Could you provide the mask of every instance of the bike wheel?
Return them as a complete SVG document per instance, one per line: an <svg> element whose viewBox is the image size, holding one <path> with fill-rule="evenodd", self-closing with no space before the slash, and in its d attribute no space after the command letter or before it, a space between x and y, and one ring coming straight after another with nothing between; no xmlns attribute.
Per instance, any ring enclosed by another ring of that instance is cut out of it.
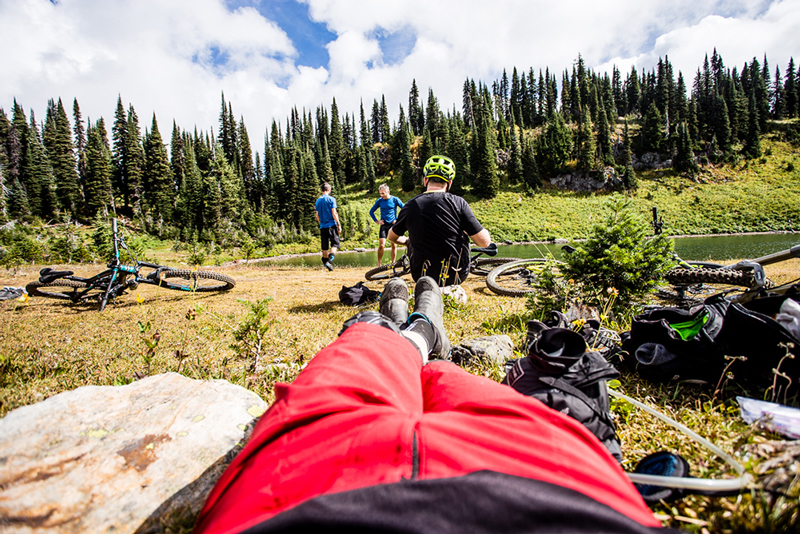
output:
<svg viewBox="0 0 800 534"><path fill-rule="evenodd" d="M60 279L47 283L42 283L38 281L33 281L26 285L26 291L31 296L37 296L65 300L72 300L78 291L86 288L87 284L84 282L64 279Z"/></svg>
<svg viewBox="0 0 800 534"><path fill-rule="evenodd" d="M476 260L474 267L471 268L470 273L477 276L487 276L492 270L501 265L514 261L520 261L520 258L504 258L481 258Z"/></svg>
<svg viewBox="0 0 800 534"><path fill-rule="evenodd" d="M677 301L684 304L692 305L701 303L709 296L723 292L741 292L755 286L755 280L752 272L725 269L701 267L692 269L678 268L672 269L665 274L665 279L672 286L668 289L662 288L656 294L663 299ZM763 288L768 289L775 285L771 280L766 279Z"/></svg>
<svg viewBox="0 0 800 534"><path fill-rule="evenodd" d="M486 282L489 289L497 294L505 296L522 297L539 290L543 290L542 284L564 284L559 267L561 262L543 258L534 258L509 262L495 268L487 275Z"/></svg>
<svg viewBox="0 0 800 534"><path fill-rule="evenodd" d="M234 279L228 276L209 271L197 271L178 269L168 269L161 272L160 279L168 283L158 285L170 289L197 292L209 292L226 291L232 289L236 283ZM181 282L176 282L179 278Z"/></svg>
<svg viewBox="0 0 800 534"><path fill-rule="evenodd" d="M410 273L410 264L408 263L406 258L401 258L395 262L387 264L368 270L365 274L366 280L371 281L387 280L393 278L403 276Z"/></svg>

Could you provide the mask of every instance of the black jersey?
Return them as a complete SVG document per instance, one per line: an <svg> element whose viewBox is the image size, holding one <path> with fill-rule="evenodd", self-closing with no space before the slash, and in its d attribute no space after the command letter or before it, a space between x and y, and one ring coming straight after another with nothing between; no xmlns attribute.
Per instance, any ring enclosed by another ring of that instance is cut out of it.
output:
<svg viewBox="0 0 800 534"><path fill-rule="evenodd" d="M483 229L466 201L461 197L443 191L423 193L411 199L400 212L392 230L398 235L404 235L407 230L410 242L408 246L412 275L415 281L422 276L431 276L442 285L449 285L462 282L467 277L469 270L469 236L476 234Z"/></svg>

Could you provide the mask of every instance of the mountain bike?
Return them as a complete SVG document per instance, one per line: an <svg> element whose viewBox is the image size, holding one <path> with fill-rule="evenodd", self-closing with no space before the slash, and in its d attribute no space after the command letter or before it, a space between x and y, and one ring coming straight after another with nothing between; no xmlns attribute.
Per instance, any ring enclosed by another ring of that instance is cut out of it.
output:
<svg viewBox="0 0 800 534"><path fill-rule="evenodd" d="M493 258L495 257L485 258L481 257L482 255L495 256L498 252L496 243L492 243L487 247L482 248L478 247L471 248L470 267L470 273L479 276L487 276L493 269L499 265L518 260L518 258ZM405 276L411 273L410 260L406 251L397 261L368 270L365 274L365 278L369 281L387 280L392 278Z"/></svg>
<svg viewBox="0 0 800 534"><path fill-rule="evenodd" d="M65 300L75 303L84 303L94 300L99 301L99 310L103 311L109 301L115 302L116 298L125 292L135 290L141 283L154 285L167 289L189 292L218 292L230 290L235 286L235 280L228 276L208 271L178 269L147 262L138 261L118 231L117 220L113 218L112 225L114 256L103 272L88 278L76 277L72 271L56 271L49 267L41 270L39 280L27 284L26 289L29 295ZM124 250L132 262L131 266L123 264L120 258L120 249ZM143 268L150 270L146 275L142 275Z"/></svg>

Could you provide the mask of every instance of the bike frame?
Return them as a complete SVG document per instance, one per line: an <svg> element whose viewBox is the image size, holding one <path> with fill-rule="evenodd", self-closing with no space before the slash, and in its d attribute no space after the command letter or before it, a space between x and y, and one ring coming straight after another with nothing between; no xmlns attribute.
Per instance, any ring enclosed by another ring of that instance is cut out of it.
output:
<svg viewBox="0 0 800 534"><path fill-rule="evenodd" d="M99 290L105 292L100 300L100 312L104 309L109 299L115 298L127 288L133 289L140 283L146 283L156 285L161 285L174 289L191 290L181 286L173 285L160 279L160 273L169 268L156 264L138 261L118 233L117 218L112 220L112 227L114 250L114 258L108 265L108 269L94 276L87 278L70 275L66 275L60 278L84 283L88 286L81 290L76 289L70 298L73 303L81 302L91 290ZM133 260L133 266L124 265L120 260L120 246L127 251ZM142 267L155 269L145 277L140 276L140 271Z"/></svg>

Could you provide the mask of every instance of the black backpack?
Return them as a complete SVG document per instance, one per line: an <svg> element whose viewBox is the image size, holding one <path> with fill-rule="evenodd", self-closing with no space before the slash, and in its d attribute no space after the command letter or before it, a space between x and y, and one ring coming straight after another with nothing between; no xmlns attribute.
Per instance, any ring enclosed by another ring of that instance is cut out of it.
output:
<svg viewBox="0 0 800 534"><path fill-rule="evenodd" d="M773 318L787 298L799 299L797 295L789 296L785 295L755 299L744 304L733 304L720 297L710 297L706 302L687 311L674 308L662 308L649 311L635 317L630 331L622 335L622 363L645 379L655 382L666 382L672 380L701 380L715 385L726 371L733 373L735 382L763 389L771 386L776 380L773 368L791 377L791 383L781 377L783 387L797 387L800 374L800 341ZM787 350L796 357L786 359ZM725 357L745 357L739 360L730 360Z"/></svg>
<svg viewBox="0 0 800 534"><path fill-rule="evenodd" d="M587 351L586 341L580 334L566 328L550 327L538 321L529 321L527 342L528 354L526 358L509 361L506 365L507 372L503 382L522 394L536 398L551 408L570 416L580 422L598 438L618 461L622 461L621 448L610 413L610 404L606 381L619 376L619 372L596 351Z"/></svg>
<svg viewBox="0 0 800 534"><path fill-rule="evenodd" d="M370 289L360 281L354 286L349 287L343 286L339 293L340 302L347 305L356 306L372 302L378 299L380 295L380 292Z"/></svg>

